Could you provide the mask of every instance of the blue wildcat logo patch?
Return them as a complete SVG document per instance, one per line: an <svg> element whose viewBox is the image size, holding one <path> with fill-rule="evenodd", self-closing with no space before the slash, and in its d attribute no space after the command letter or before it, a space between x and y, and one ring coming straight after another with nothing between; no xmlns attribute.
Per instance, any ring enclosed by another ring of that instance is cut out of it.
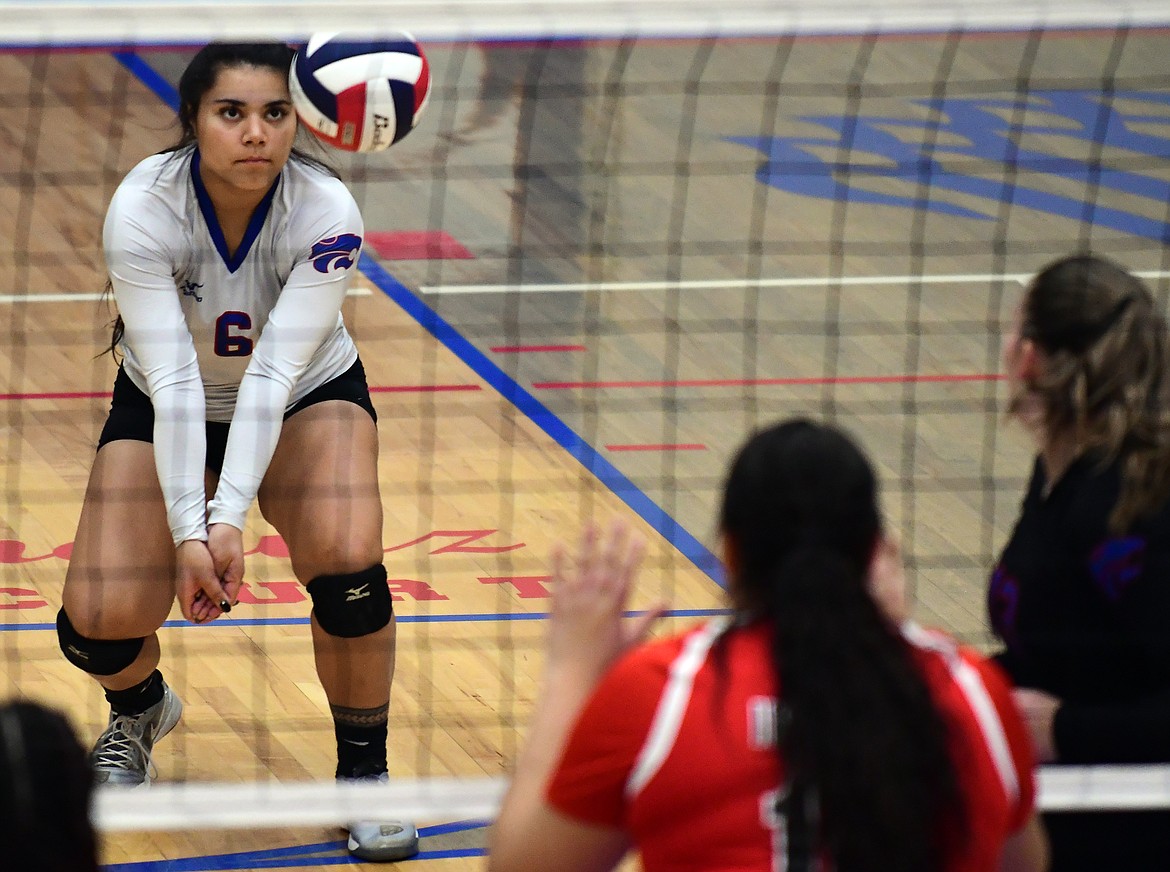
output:
<svg viewBox="0 0 1170 872"><path fill-rule="evenodd" d="M361 236L354 234L347 233L321 239L312 246L310 257L316 271L326 274L335 269L348 269L353 266L362 244Z"/></svg>
<svg viewBox="0 0 1170 872"><path fill-rule="evenodd" d="M1101 543L1090 555L1090 567L1094 580L1108 600L1116 602L1131 584L1140 577L1144 569L1146 547L1147 543L1143 537L1132 536L1120 538L1110 538Z"/></svg>
<svg viewBox="0 0 1170 872"><path fill-rule="evenodd" d="M1006 642L1013 645L1017 644L1018 639L1016 626L1018 617L1019 597L1019 581L1007 572L1002 565L996 567L992 575L988 593L988 608L992 627L995 633Z"/></svg>

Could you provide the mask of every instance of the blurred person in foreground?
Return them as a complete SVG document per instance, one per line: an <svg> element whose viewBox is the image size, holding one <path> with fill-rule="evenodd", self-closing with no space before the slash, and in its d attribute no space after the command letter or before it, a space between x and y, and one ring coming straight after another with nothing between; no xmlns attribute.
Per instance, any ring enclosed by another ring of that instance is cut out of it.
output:
<svg viewBox="0 0 1170 872"><path fill-rule="evenodd" d="M0 859L0 867L24 872L98 872L97 839L89 817L94 781L87 754L69 721L59 712L35 702L22 700L0 703Z"/></svg>

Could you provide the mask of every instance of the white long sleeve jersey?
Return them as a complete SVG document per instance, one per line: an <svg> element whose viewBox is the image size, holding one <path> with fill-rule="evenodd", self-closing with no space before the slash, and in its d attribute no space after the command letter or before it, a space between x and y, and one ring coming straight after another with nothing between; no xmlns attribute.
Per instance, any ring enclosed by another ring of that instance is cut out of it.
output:
<svg viewBox="0 0 1170 872"><path fill-rule="evenodd" d="M277 445L285 409L356 362L357 350L342 321L341 306L358 261L364 229L356 203L342 182L294 158L290 160L254 213L240 246L231 254L199 174L199 153L194 147L145 159L125 177L112 199L104 225L104 251L117 305L126 327L120 349L128 377L151 398L155 413L154 454L174 542L206 538L208 524L223 522L241 528ZM206 421L231 422L227 450L215 499L205 506Z"/></svg>

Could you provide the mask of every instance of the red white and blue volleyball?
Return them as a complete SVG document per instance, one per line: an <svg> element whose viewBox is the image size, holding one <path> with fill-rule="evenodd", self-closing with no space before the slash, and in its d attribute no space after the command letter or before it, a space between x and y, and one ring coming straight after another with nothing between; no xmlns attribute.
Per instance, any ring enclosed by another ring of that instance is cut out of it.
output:
<svg viewBox="0 0 1170 872"><path fill-rule="evenodd" d="M300 118L313 133L331 146L350 152L378 152L401 140L415 127L426 104L430 88L430 72L426 57L416 40L407 33L393 33L374 40L360 39L339 34L315 34L297 53L290 71L290 90L294 106Z"/></svg>

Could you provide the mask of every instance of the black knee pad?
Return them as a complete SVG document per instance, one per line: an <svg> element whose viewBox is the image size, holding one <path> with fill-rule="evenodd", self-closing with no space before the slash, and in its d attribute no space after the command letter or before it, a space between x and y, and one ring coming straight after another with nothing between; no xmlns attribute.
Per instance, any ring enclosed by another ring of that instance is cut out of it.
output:
<svg viewBox="0 0 1170 872"><path fill-rule="evenodd" d="M313 603L313 612L320 628L330 635L345 638L354 638L372 634L387 626L393 615L392 599L387 582L387 573L384 565L378 564L358 572L335 575L322 575L311 580L306 586Z"/></svg>
<svg viewBox="0 0 1170 872"><path fill-rule="evenodd" d="M57 629L59 644L66 658L74 665L92 675L107 676L119 673L134 662L143 648L145 637L119 640L95 640L82 636L73 626L63 607L57 614Z"/></svg>

